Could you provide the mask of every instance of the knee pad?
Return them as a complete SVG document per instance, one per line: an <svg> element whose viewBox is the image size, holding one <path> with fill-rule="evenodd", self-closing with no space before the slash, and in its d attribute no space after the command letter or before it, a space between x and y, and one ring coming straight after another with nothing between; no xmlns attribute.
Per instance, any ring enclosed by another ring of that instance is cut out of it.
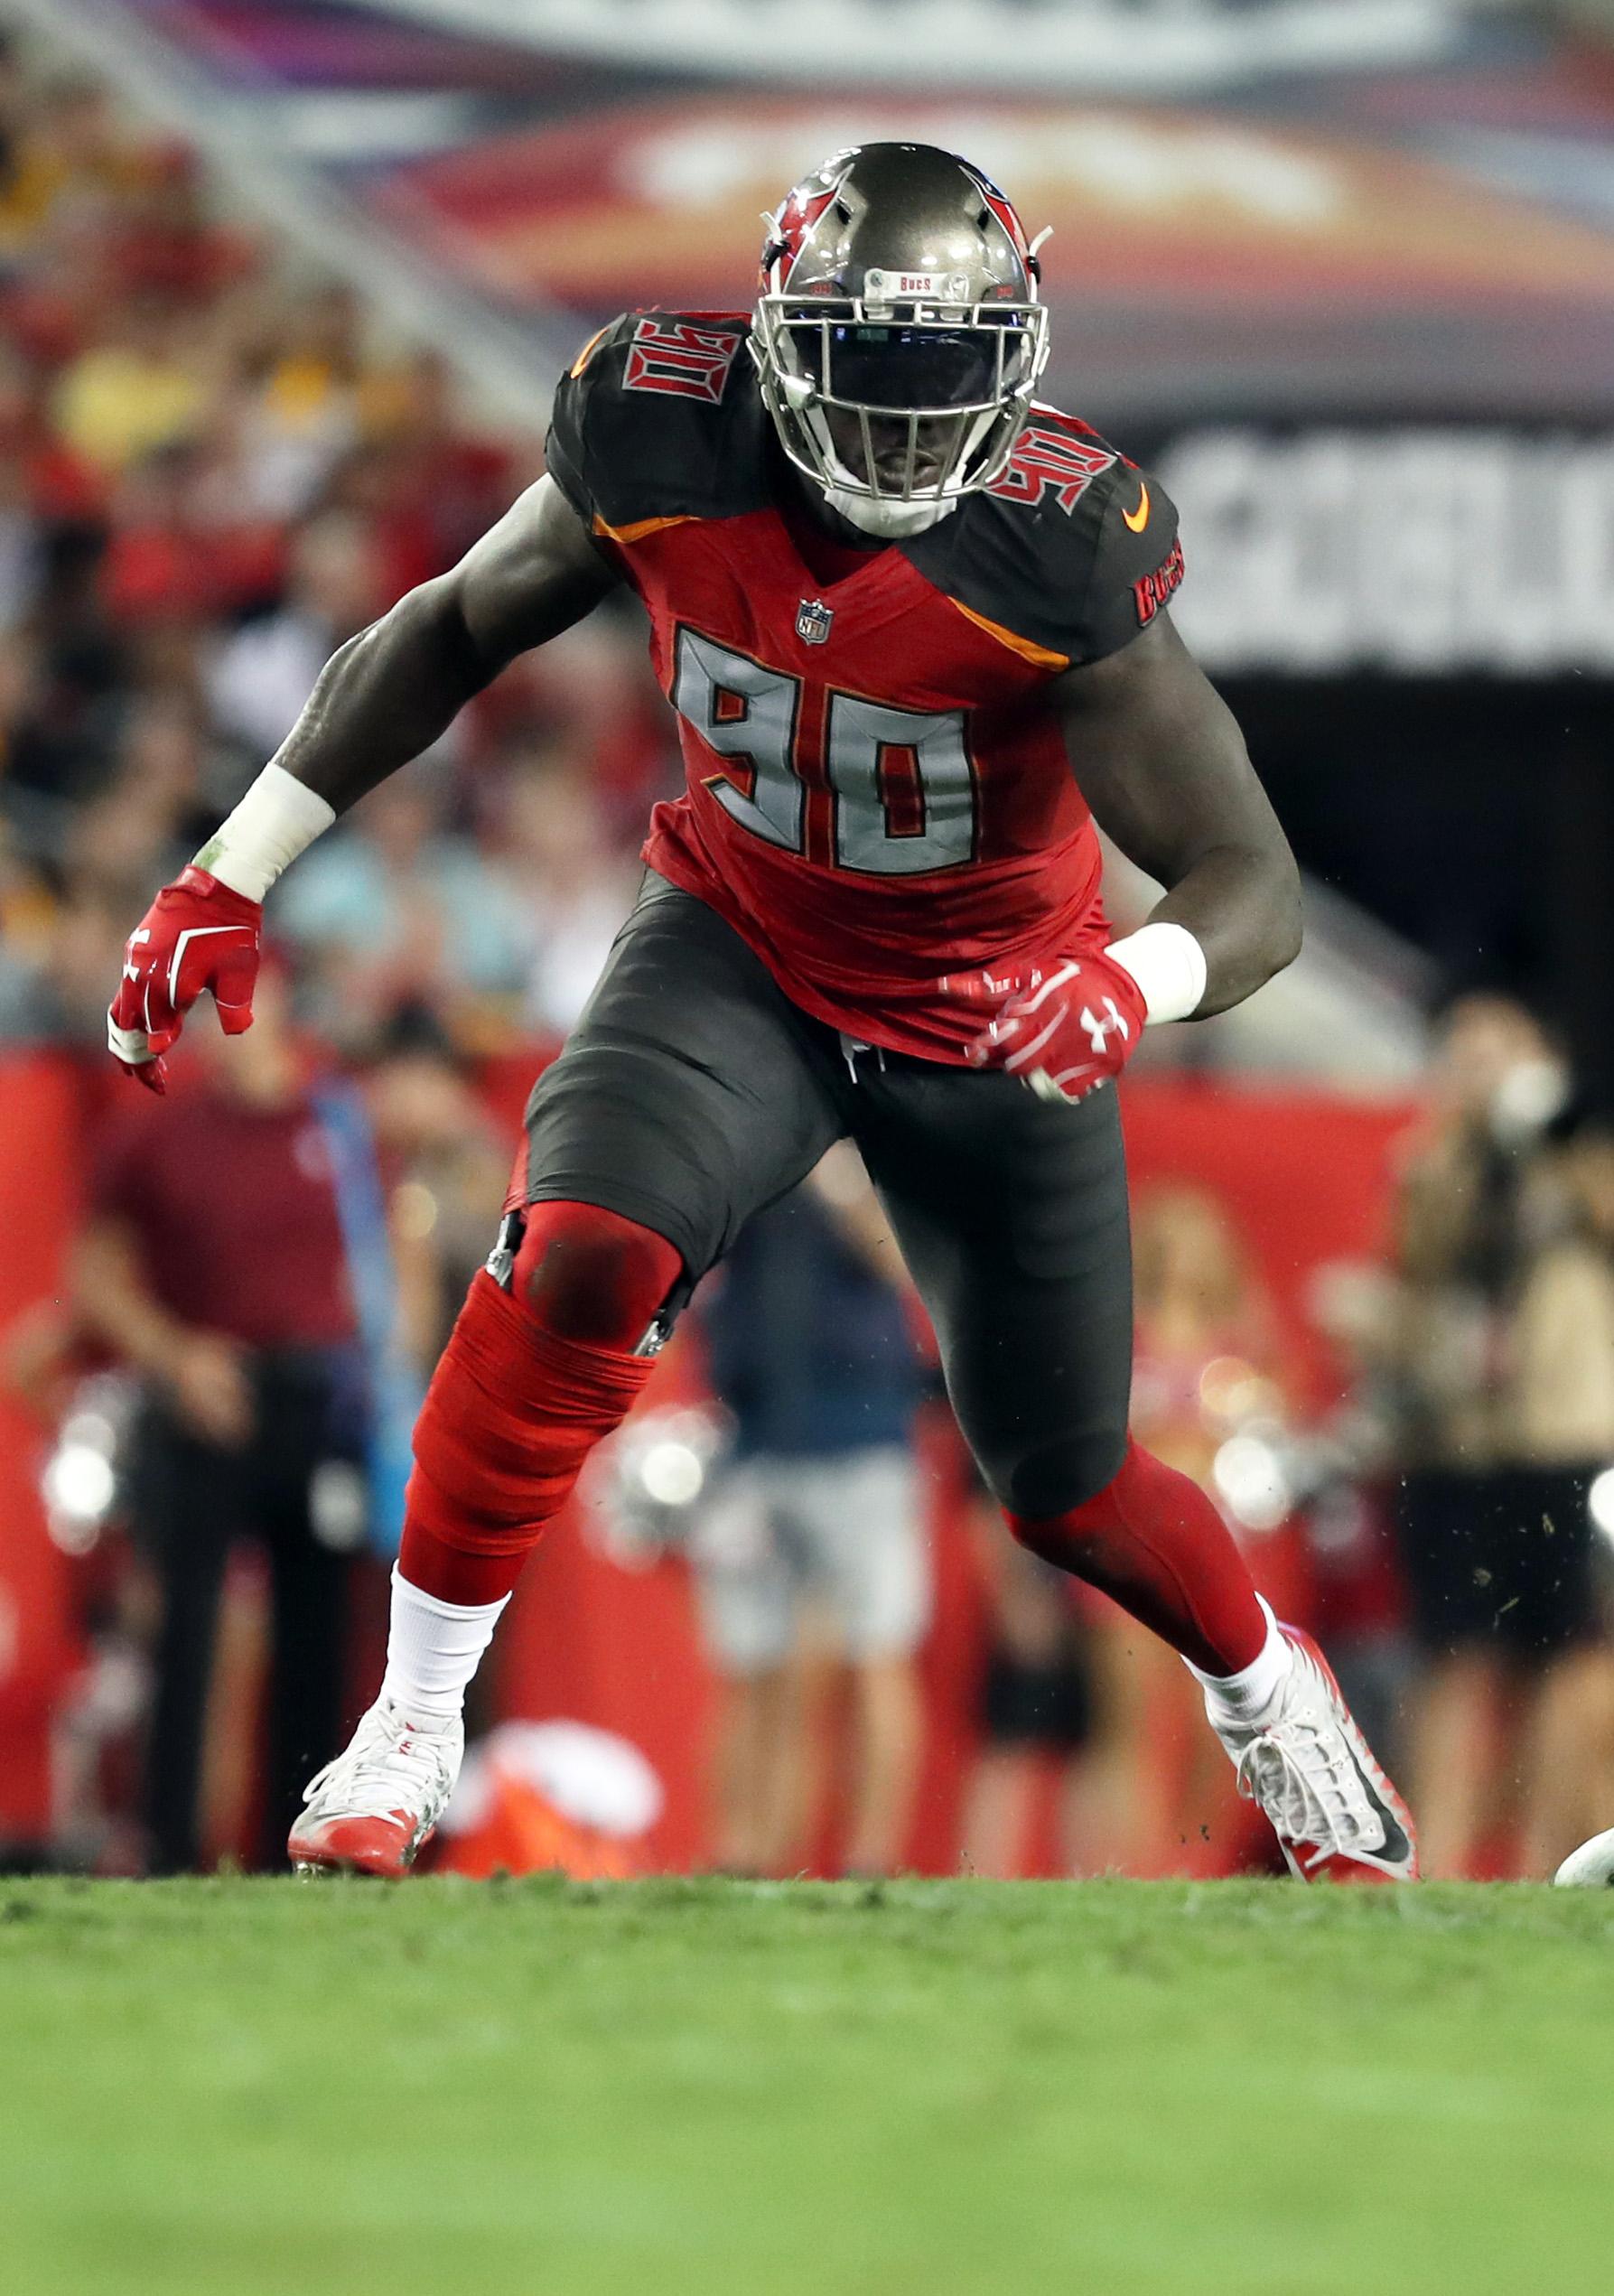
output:
<svg viewBox="0 0 1614 2296"><path fill-rule="evenodd" d="M525 1206L523 1232L511 1271L510 1293L545 1332L594 1347L632 1349L639 1346L683 1273L681 1257L671 1243L639 1223L593 1205L571 1201L542 1201Z"/></svg>
<svg viewBox="0 0 1614 2296"><path fill-rule="evenodd" d="M407 1517L448 1547L484 1555L523 1554L567 1499L590 1449L620 1423L656 1367L655 1357L587 1342L547 1329L519 1298L508 1296L485 1270L477 1275L430 1386L414 1433L415 1466L406 1493Z"/></svg>

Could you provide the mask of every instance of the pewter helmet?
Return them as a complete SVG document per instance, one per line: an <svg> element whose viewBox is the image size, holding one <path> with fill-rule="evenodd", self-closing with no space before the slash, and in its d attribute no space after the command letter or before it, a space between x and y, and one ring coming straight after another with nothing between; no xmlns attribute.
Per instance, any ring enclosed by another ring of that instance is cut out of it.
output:
<svg viewBox="0 0 1614 2296"><path fill-rule="evenodd" d="M751 345L761 393L786 454L854 522L875 533L913 532L943 516L964 496L989 484L1008 462L1048 353L1046 307L1040 302L1038 257L1009 201L982 173L958 155L922 144L882 142L838 153L793 189L769 222Z"/></svg>

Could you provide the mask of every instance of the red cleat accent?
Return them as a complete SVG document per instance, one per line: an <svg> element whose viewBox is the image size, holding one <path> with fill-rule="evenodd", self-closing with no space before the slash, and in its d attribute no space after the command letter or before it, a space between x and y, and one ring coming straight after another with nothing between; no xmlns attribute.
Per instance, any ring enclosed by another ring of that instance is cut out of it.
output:
<svg viewBox="0 0 1614 2296"><path fill-rule="evenodd" d="M348 1748L317 1774L305 1792L305 1806L288 1834L287 1855L299 1873L358 1872L392 1880L402 1879L434 1831L456 1784L464 1750L462 1722L423 1722L382 1698L362 1717Z"/></svg>
<svg viewBox="0 0 1614 2296"><path fill-rule="evenodd" d="M350 1816L310 1824L300 1820L288 1836L287 1857L301 1873L351 1871L392 1880L404 1879L420 1851L436 1830L431 1826L422 1833L405 1811L396 1811L384 1815Z"/></svg>

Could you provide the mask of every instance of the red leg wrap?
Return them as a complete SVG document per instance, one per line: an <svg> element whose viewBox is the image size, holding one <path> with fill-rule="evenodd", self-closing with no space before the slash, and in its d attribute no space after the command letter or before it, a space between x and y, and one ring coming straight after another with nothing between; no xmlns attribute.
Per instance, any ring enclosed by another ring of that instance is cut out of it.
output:
<svg viewBox="0 0 1614 2296"><path fill-rule="evenodd" d="M516 1265L513 1297L483 1271L474 1280L417 1420L399 1569L408 1582L446 1601L480 1604L508 1593L544 1526L567 1500L588 1451L622 1420L655 1368L655 1358L631 1354L680 1272L678 1255L665 1240L613 1214L570 1204L535 1206Z"/></svg>
<svg viewBox="0 0 1614 2296"><path fill-rule="evenodd" d="M682 1273L680 1255L666 1239L629 1218L592 1205L556 1200L527 1207L525 1231L514 1266L512 1295L530 1308L538 1324L555 1336L630 1352L638 1346Z"/></svg>
<svg viewBox="0 0 1614 2296"><path fill-rule="evenodd" d="M1009 1527L1017 1541L1051 1563L1098 1588L1202 1670L1222 1676L1240 1671L1259 1655L1268 1630L1250 1572L1223 1518L1198 1484L1130 1442L1123 1466L1110 1484L1090 1499L1058 1517L1034 1519L1008 1515Z"/></svg>

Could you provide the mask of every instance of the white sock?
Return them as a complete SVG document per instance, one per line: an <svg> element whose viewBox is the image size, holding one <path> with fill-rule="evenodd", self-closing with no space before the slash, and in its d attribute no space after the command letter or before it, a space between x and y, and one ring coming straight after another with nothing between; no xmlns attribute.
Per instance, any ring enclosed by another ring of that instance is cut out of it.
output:
<svg viewBox="0 0 1614 2296"><path fill-rule="evenodd" d="M1290 1671L1292 1661L1292 1647L1283 1636L1273 1613L1264 1598L1256 1596L1267 1622L1267 1636L1262 1649L1247 1666L1228 1677L1217 1676L1190 1665L1189 1669L1206 1690L1208 1705L1217 1717L1231 1722L1249 1722L1267 1706Z"/></svg>
<svg viewBox="0 0 1614 2296"><path fill-rule="evenodd" d="M395 1563L391 1577L391 1602L387 1659L381 1695L427 1729L453 1722L462 1712L465 1690L490 1641L497 1622L510 1597L480 1606L456 1606L434 1598L404 1580Z"/></svg>

